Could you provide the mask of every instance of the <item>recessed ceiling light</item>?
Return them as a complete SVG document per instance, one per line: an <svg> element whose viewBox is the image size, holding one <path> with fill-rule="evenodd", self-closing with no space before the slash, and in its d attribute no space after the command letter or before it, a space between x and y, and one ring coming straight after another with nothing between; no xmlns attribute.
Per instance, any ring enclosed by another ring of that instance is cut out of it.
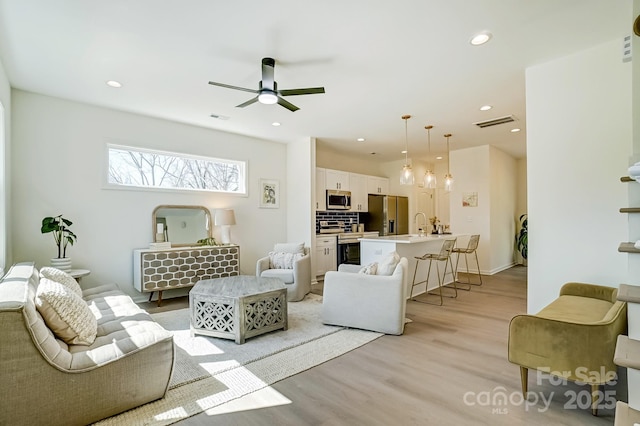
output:
<svg viewBox="0 0 640 426"><path fill-rule="evenodd" d="M279 122L274 122L273 121L272 126L277 127L281 125L281 123Z"/></svg>
<svg viewBox="0 0 640 426"><path fill-rule="evenodd" d="M514 128L510 130L510 131L514 133L519 132L522 130L519 128Z"/></svg>
<svg viewBox="0 0 640 426"><path fill-rule="evenodd" d="M489 32L485 31L475 35L470 39L470 43L475 46L481 45L486 43L487 42L492 38L492 34Z"/></svg>
<svg viewBox="0 0 640 426"><path fill-rule="evenodd" d="M106 83L109 87L116 88L121 88L122 86L123 85L119 82L114 80L108 80L110 81L106 81Z"/></svg>
<svg viewBox="0 0 640 426"><path fill-rule="evenodd" d="M441 156L437 156L436 159L439 160L443 159L443 157Z"/></svg>
<svg viewBox="0 0 640 426"><path fill-rule="evenodd" d="M491 105L484 105L480 107L480 110L483 111L487 111L493 108L492 107Z"/></svg>
<svg viewBox="0 0 640 426"><path fill-rule="evenodd" d="M404 150L400 152L403 154L405 154L409 151Z"/></svg>
<svg viewBox="0 0 640 426"><path fill-rule="evenodd" d="M360 142L364 142L365 140L365 138L357 138L357 141Z"/></svg>

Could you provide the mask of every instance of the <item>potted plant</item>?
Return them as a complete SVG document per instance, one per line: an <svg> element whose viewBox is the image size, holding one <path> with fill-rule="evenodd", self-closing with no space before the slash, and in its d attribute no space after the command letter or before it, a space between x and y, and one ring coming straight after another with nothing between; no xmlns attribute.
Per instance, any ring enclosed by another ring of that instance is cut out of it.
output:
<svg viewBox="0 0 640 426"><path fill-rule="evenodd" d="M515 238L516 249L522 257L524 266L527 264L528 250L528 223L527 214L522 214L519 219L520 229Z"/></svg>
<svg viewBox="0 0 640 426"><path fill-rule="evenodd" d="M72 222L61 215L53 217L45 217L42 221L41 234L52 233L57 247L57 257L51 259L51 265L59 269L67 271L71 269L71 259L66 256L66 249L69 244L73 245L77 238L77 237L69 228L72 224Z"/></svg>

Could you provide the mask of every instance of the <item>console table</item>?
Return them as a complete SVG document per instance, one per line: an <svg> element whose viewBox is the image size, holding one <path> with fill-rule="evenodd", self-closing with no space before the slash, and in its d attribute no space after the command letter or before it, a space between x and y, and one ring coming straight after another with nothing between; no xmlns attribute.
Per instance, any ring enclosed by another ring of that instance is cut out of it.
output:
<svg viewBox="0 0 640 426"><path fill-rule="evenodd" d="M133 251L133 276L134 288L143 293L150 292L149 301L151 301L154 292L158 292L157 303L159 307L162 300L162 291L194 286L200 280L233 276L239 275L239 245L225 245L223 246L211 246L185 247L159 250L147 249L137 249Z"/></svg>

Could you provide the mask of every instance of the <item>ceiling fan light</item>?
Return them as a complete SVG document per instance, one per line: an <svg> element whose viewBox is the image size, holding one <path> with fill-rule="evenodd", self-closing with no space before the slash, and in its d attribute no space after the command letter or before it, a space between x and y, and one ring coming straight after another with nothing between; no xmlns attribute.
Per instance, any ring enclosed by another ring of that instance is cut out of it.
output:
<svg viewBox="0 0 640 426"><path fill-rule="evenodd" d="M276 94L274 92L270 91L262 91L258 96L258 101L263 104L274 104L278 102L278 98Z"/></svg>

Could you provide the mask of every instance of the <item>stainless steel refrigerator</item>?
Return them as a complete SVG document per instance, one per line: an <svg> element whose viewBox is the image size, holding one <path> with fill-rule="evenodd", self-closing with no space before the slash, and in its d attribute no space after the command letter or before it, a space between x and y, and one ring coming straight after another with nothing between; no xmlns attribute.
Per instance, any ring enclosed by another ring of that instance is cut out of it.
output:
<svg viewBox="0 0 640 426"><path fill-rule="evenodd" d="M408 197L385 195L378 195L370 194L368 197L368 212L365 216L364 221L366 231L378 231L380 236L387 235L401 235L408 234L409 224Z"/></svg>

